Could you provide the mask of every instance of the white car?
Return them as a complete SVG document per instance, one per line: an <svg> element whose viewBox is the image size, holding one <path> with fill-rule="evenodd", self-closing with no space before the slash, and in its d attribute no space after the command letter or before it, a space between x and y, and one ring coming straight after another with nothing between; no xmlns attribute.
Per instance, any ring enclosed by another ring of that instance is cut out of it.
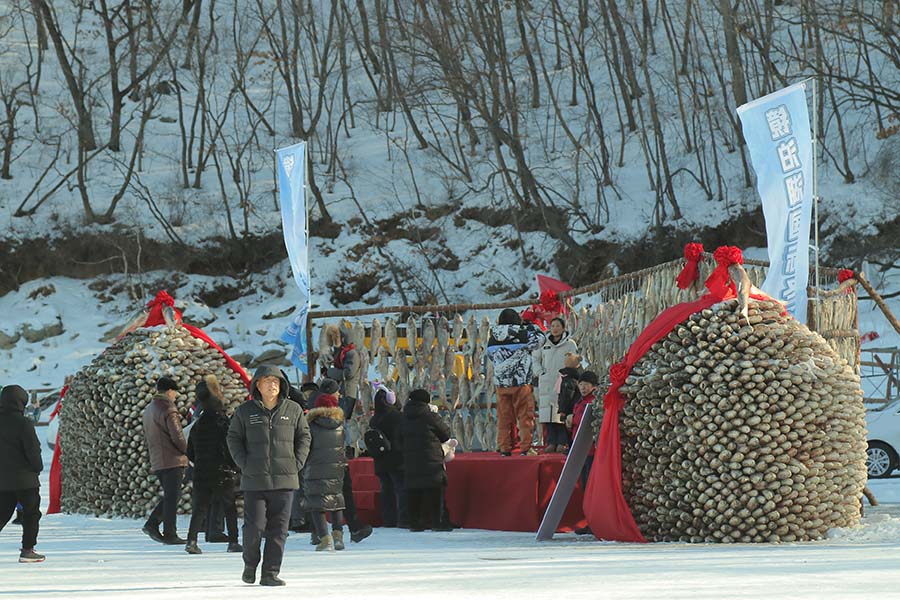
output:
<svg viewBox="0 0 900 600"><path fill-rule="evenodd" d="M896 400L879 409L868 409L866 415L868 447L868 460L867 465L869 478L881 478L888 477L896 469L900 468L900 423L900 400Z"/></svg>

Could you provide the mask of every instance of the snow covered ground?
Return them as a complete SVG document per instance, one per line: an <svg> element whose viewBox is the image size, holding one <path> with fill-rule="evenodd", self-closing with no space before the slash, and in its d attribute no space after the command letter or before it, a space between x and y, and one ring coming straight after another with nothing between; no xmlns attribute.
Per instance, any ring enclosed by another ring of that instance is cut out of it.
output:
<svg viewBox="0 0 900 600"><path fill-rule="evenodd" d="M357 598L497 598L716 598L900 598L900 503L900 477L876 482L872 486L882 505L868 510L860 528L835 531L828 540L811 543L760 545L621 544L597 542L587 536L559 535L548 543L535 543L533 534L471 530L413 534L402 530L379 529L361 544L352 544L342 553L316 554L303 533L289 537L282 574L289 587L273 590L240 582L241 556L225 553L224 545L201 544L204 555L188 556L181 547L159 546L140 532L141 521L51 514L42 518L38 549L49 557L44 564L22 565L16 563L20 529L10 524L0 535L0 598L90 598L217 599L260 597ZM187 531L187 517L179 517L179 531ZM45 449L45 464L49 465L51 454ZM47 471L41 478L46 491Z"/></svg>

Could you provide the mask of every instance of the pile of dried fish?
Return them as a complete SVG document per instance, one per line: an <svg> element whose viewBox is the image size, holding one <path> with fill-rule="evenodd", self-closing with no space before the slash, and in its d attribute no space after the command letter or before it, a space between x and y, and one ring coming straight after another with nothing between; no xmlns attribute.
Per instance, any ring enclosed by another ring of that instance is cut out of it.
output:
<svg viewBox="0 0 900 600"><path fill-rule="evenodd" d="M647 540L701 542L785 542L821 539L829 528L851 526L859 521L859 501L866 478L865 412L859 378L822 337L782 313L782 306L775 302L751 302L746 317L737 312L734 300L697 312L655 345L635 364L621 391L627 400L621 413L623 483L625 496L636 522ZM600 409L602 396L594 407Z"/></svg>
<svg viewBox="0 0 900 600"><path fill-rule="evenodd" d="M62 509L71 513L124 516L134 518L145 517L159 499L157 479L151 472L142 426L142 412L155 394L155 380L164 375L173 377L182 389L175 403L186 425L189 406L194 402L194 388L204 375L214 374L220 382L228 415L247 397L247 390L242 381L226 364L221 354L180 326L160 326L133 330L108 348L74 376L63 402L60 426L63 478ZM190 485L186 484L182 490L180 510L190 512Z"/></svg>

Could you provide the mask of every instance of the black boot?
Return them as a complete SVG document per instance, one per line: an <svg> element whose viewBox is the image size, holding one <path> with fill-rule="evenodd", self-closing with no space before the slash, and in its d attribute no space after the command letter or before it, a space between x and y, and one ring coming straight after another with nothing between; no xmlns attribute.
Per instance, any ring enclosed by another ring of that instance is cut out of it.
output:
<svg viewBox="0 0 900 600"><path fill-rule="evenodd" d="M163 537L159 531L159 523L154 523L149 521L144 524L142 531L155 541L163 543Z"/></svg>
<svg viewBox="0 0 900 600"><path fill-rule="evenodd" d="M245 566L242 575L242 580L244 583L251 584L255 583L256 577L256 567Z"/></svg>
<svg viewBox="0 0 900 600"><path fill-rule="evenodd" d="M373 530L371 526L366 524L362 526L358 529L354 531L351 531L351 538L352 542L356 543L360 542L371 535Z"/></svg>
<svg viewBox="0 0 900 600"><path fill-rule="evenodd" d="M265 586L285 586L286 582L274 574L263 574L260 579L260 585Z"/></svg>
<svg viewBox="0 0 900 600"><path fill-rule="evenodd" d="M198 546L196 541L188 541L185 548L185 551L190 554L202 554L201 550Z"/></svg>

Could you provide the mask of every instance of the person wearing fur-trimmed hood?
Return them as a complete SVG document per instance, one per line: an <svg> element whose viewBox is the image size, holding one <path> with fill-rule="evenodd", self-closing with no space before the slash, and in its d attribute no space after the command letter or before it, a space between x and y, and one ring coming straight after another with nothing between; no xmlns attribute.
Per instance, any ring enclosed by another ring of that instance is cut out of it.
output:
<svg viewBox="0 0 900 600"><path fill-rule="evenodd" d="M300 507L309 514L312 526L319 541L316 547L317 551L344 550L343 529L343 511L346 507L343 492L344 465L346 461L344 451L343 411L338 406L338 395L334 393L321 393L316 400L315 406L307 415L312 439L309 457L303 472L303 496ZM332 534L328 533L325 512L331 513Z"/></svg>

